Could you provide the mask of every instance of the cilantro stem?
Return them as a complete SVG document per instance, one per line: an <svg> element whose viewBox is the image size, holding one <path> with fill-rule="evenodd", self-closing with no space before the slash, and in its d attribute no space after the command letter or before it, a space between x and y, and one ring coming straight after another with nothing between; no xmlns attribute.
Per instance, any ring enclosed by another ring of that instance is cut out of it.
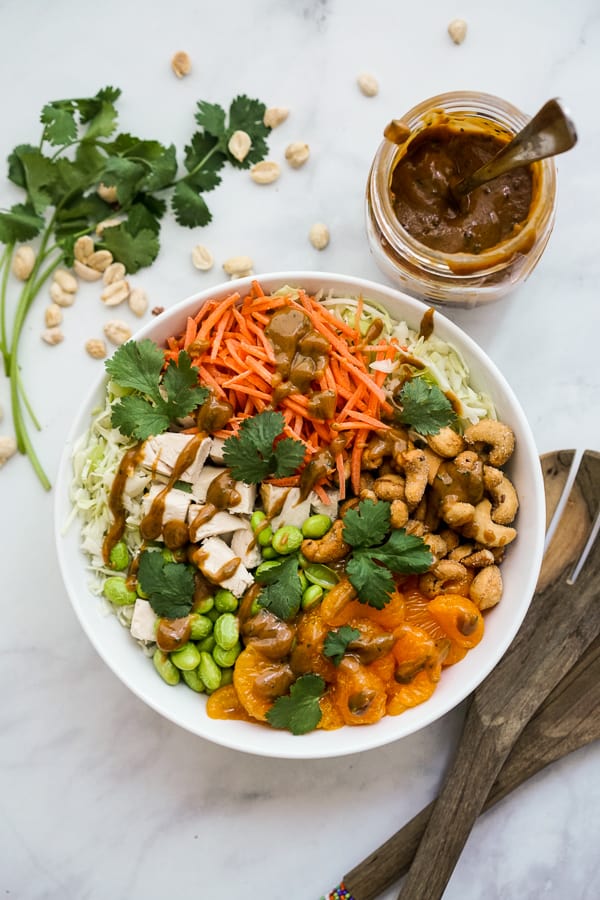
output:
<svg viewBox="0 0 600 900"><path fill-rule="evenodd" d="M14 244L8 244L5 249L0 260L0 271L4 268L2 275L2 281L0 287L0 347L4 363L5 374L8 376L9 372L10 359L6 321L6 299L7 285L10 267L10 258L11 260Z"/></svg>
<svg viewBox="0 0 600 900"><path fill-rule="evenodd" d="M223 151L220 140L192 169L183 176L174 180L160 189L161 191L173 188L179 183L187 181L191 177L199 170L200 170L216 151Z"/></svg>

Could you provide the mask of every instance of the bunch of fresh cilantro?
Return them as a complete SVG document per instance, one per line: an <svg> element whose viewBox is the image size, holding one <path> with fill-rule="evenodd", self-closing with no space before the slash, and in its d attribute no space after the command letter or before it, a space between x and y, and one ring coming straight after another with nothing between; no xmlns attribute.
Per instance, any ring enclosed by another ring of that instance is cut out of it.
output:
<svg viewBox="0 0 600 900"><path fill-rule="evenodd" d="M45 282L59 265L72 265L74 244L79 236L93 234L99 222L118 216L119 224L104 228L95 248L109 250L130 274L150 265L159 254L161 221L170 207L178 223L189 228L206 225L212 217L203 195L218 186L225 163L244 169L266 156L269 128L262 123L266 105L244 95L234 98L227 113L220 105L199 101L195 115L197 129L184 149L181 167L175 145L137 137L124 130L116 135L118 88L104 87L93 97L58 100L47 103L41 111L42 132L38 144L23 143L14 148L8 159L8 179L25 193L22 201L0 211L0 345L5 372L11 383L11 403L18 450L28 455L44 488L51 488L27 432L26 414L40 430L24 392L18 362L19 342L28 311ZM8 278L15 249L20 242L38 239L37 256L32 272L9 311ZM243 130L251 137L251 150L241 163L228 150L229 139L236 130ZM108 204L97 192L99 184L115 188L117 202Z"/></svg>

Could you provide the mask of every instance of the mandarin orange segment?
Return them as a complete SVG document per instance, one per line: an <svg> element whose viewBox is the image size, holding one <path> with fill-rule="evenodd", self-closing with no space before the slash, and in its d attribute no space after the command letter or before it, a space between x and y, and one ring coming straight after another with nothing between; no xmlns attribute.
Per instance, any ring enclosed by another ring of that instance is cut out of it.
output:
<svg viewBox="0 0 600 900"><path fill-rule="evenodd" d="M387 715L399 715L407 709L418 705L429 699L432 695L436 686L429 676L428 671L419 671L409 683L405 684L391 683L388 688L388 692Z"/></svg>
<svg viewBox="0 0 600 900"><path fill-rule="evenodd" d="M318 674L328 682L335 682L336 674L334 664L322 655L324 640L330 628L323 620L319 607L302 615L297 626L296 635L297 642L291 654L290 663L294 672L299 675L310 673Z"/></svg>
<svg viewBox="0 0 600 900"><path fill-rule="evenodd" d="M335 689L331 688L320 698L319 703L322 713L322 717L317 727L323 730L334 730L343 727L344 720L335 700Z"/></svg>
<svg viewBox="0 0 600 900"><path fill-rule="evenodd" d="M396 666L396 662L392 651L367 665L369 670L374 673L385 683L386 683L394 679L394 674Z"/></svg>
<svg viewBox="0 0 600 900"><path fill-rule="evenodd" d="M438 621L431 614L429 610L429 599L418 590L418 586L416 580L406 585L403 589L405 601L405 620L410 623L422 628L430 634L436 640L446 636Z"/></svg>
<svg viewBox="0 0 600 900"><path fill-rule="evenodd" d="M208 699L206 707L207 714L210 718L217 719L232 719L241 720L249 722L257 722L254 718L249 715L240 702L233 684L230 684L217 689Z"/></svg>
<svg viewBox="0 0 600 900"><path fill-rule="evenodd" d="M345 723L349 725L360 725L373 724L381 719L385 714L387 697L384 684L380 678L366 667L360 664L357 659L351 656L345 656L338 668L338 677L334 695L337 707Z"/></svg>
<svg viewBox="0 0 600 900"><path fill-rule="evenodd" d="M235 663L233 675L233 684L238 698L243 707L249 715L259 720L264 721L277 696L286 693L293 680L291 669L284 663L270 660L250 645L239 655Z"/></svg>
<svg viewBox="0 0 600 900"><path fill-rule="evenodd" d="M477 606L469 599L461 595L448 593L440 595L431 600L428 605L429 611L448 637L460 647L466 649L470 649L478 644L483 637L484 629L484 622L483 617Z"/></svg>

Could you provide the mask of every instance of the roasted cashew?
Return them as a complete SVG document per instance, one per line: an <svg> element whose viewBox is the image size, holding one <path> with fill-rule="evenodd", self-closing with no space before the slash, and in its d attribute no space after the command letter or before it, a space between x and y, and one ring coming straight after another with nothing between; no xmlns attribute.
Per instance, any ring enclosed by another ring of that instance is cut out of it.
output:
<svg viewBox="0 0 600 900"><path fill-rule="evenodd" d="M462 437L450 427L447 426L440 429L437 434L427 435L425 439L430 449L440 456L446 458L450 458L454 457L464 449L464 442Z"/></svg>
<svg viewBox="0 0 600 900"><path fill-rule="evenodd" d="M359 496L359 500L372 500L373 502L377 502L379 498L375 492L371 489L365 489L360 489Z"/></svg>
<svg viewBox="0 0 600 900"><path fill-rule="evenodd" d="M433 564L430 571L419 577L419 590L430 599L444 593L455 593L467 597L472 575L462 564L447 559L443 559Z"/></svg>
<svg viewBox="0 0 600 900"><path fill-rule="evenodd" d="M481 569L475 576L469 588L469 597L476 604L480 610L488 609L495 605L500 601L503 590L503 584L500 569L495 564Z"/></svg>
<svg viewBox="0 0 600 900"><path fill-rule="evenodd" d="M495 562L494 555L489 548L481 548L465 556L461 560L462 564L469 568L480 569L484 567L492 566Z"/></svg>
<svg viewBox="0 0 600 900"><path fill-rule="evenodd" d="M489 548L502 547L514 540L518 534L514 528L493 522L491 518L491 502L487 499L483 499L476 505L472 521L463 526L462 531L463 535L474 540L481 545Z"/></svg>
<svg viewBox="0 0 600 900"><path fill-rule="evenodd" d="M462 543L454 547L448 554L448 558L462 563L465 558L467 558L473 554L474 548L473 544L469 543Z"/></svg>
<svg viewBox="0 0 600 900"><path fill-rule="evenodd" d="M514 519L518 510L519 504L516 490L510 481L501 470L485 465L484 470L484 483L492 502L492 508L491 517L494 522L504 525L510 524Z"/></svg>
<svg viewBox="0 0 600 900"><path fill-rule="evenodd" d="M417 535L415 536L422 537L426 533L426 529L424 523L420 521L413 519L409 519L404 527L407 534Z"/></svg>
<svg viewBox="0 0 600 900"><path fill-rule="evenodd" d="M428 483L431 487L440 466L443 461L443 457L436 453L428 447L423 447L422 451L428 463Z"/></svg>
<svg viewBox="0 0 600 900"><path fill-rule="evenodd" d="M459 528L472 521L475 513L475 507L469 503L459 501L455 495L447 494L441 503L439 512L443 520L452 528Z"/></svg>
<svg viewBox="0 0 600 900"><path fill-rule="evenodd" d="M439 533L446 543L448 550L448 554L454 551L460 545L461 537L459 534L450 528L442 529Z"/></svg>
<svg viewBox="0 0 600 900"><path fill-rule="evenodd" d="M373 489L375 493L380 499L388 501L405 499L405 478L398 474L387 474L376 479L373 484Z"/></svg>
<svg viewBox="0 0 600 900"><path fill-rule="evenodd" d="M391 501L390 510L390 524L392 529L404 528L409 520L409 512L407 504L401 499Z"/></svg>
<svg viewBox="0 0 600 900"><path fill-rule="evenodd" d="M405 491L406 500L409 506L413 508L419 504L427 487L429 469L427 459L424 453L421 449L413 449L403 453L401 458L406 478Z"/></svg>
<svg viewBox="0 0 600 900"><path fill-rule="evenodd" d="M464 434L464 439L468 444L481 445L480 453L485 452L485 446L489 447L486 460L493 466L500 467L506 463L513 453L515 442L514 434L511 428L503 423L490 419L482 419L477 423L468 427Z"/></svg>
<svg viewBox="0 0 600 900"><path fill-rule="evenodd" d="M342 519L336 519L328 533L322 539L306 539L302 542L301 551L306 558L311 562L318 563L326 563L339 561L345 557L349 552L351 548L343 539L343 531L344 525Z"/></svg>
<svg viewBox="0 0 600 900"><path fill-rule="evenodd" d="M428 533L423 536L423 541L429 548L434 557L436 562L446 556L448 549L446 542L439 534Z"/></svg>

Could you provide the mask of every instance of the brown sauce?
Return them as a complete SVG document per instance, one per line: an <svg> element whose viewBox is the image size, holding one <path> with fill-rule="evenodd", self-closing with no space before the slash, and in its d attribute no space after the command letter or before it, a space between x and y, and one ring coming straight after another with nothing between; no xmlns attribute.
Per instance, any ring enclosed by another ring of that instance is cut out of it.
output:
<svg viewBox="0 0 600 900"><path fill-rule="evenodd" d="M300 502L307 498L315 484L335 467L337 455L344 449L348 439L347 434L340 433L329 445L316 453L302 471L300 478Z"/></svg>
<svg viewBox="0 0 600 900"><path fill-rule="evenodd" d="M450 187L489 161L505 146L506 140L495 134L452 128L446 125L433 125L420 132L412 139L394 167L391 180L391 191L394 210L400 224L418 241L435 250L447 253L462 253L477 254L496 246L517 232L528 216L533 196L533 179L531 167L521 167L503 175L473 190L460 209L450 192Z"/></svg>
<svg viewBox="0 0 600 900"><path fill-rule="evenodd" d="M200 431L209 434L219 430L227 424L233 415L233 406L228 402L218 398L212 392L199 409L196 415L196 424Z"/></svg>
<svg viewBox="0 0 600 900"><path fill-rule="evenodd" d="M103 557L105 564L109 564L111 551L115 545L121 538L124 532L127 514L123 502L123 495L127 480L141 459L143 444L138 444L125 452L120 463L111 488L108 505L114 521L104 539L103 546Z"/></svg>
<svg viewBox="0 0 600 900"><path fill-rule="evenodd" d="M313 328L309 316L301 310L293 307L283 307L272 315L265 332L274 347L276 372L273 380L273 402L274 406L293 393L309 394L313 383L323 378L328 362L330 345L326 338ZM315 417L326 418L323 414Z"/></svg>

